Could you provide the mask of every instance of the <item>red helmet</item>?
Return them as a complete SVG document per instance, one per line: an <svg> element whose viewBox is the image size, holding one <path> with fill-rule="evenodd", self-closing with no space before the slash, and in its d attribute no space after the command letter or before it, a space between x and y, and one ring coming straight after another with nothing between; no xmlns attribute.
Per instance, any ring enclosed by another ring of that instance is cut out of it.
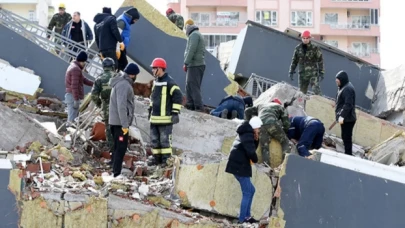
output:
<svg viewBox="0 0 405 228"><path fill-rule="evenodd" d="M171 8L169 8L166 10L166 14L167 16L173 13L175 11Z"/></svg>
<svg viewBox="0 0 405 228"><path fill-rule="evenodd" d="M155 58L152 62L151 67L154 68L162 68L166 69L167 67L166 61L162 58Z"/></svg>
<svg viewBox="0 0 405 228"><path fill-rule="evenodd" d="M277 103L280 105L282 105L282 102L277 98L276 98L272 100L272 102Z"/></svg>
<svg viewBox="0 0 405 228"><path fill-rule="evenodd" d="M302 38L310 38L311 36L310 31L306 30L307 31L304 31L301 35Z"/></svg>

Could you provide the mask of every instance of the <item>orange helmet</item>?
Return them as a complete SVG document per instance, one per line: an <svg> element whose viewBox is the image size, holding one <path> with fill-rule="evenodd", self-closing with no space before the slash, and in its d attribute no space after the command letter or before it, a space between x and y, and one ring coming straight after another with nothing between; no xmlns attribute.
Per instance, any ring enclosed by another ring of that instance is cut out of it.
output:
<svg viewBox="0 0 405 228"><path fill-rule="evenodd" d="M152 62L151 67L154 68L162 68L166 69L167 67L166 61L162 58L155 58Z"/></svg>
<svg viewBox="0 0 405 228"><path fill-rule="evenodd" d="M307 31L304 31L301 35L302 38L310 38L311 36L310 31L306 30Z"/></svg>
<svg viewBox="0 0 405 228"><path fill-rule="evenodd" d="M278 98L274 98L272 101L272 102L277 103L280 105L282 105L282 103Z"/></svg>

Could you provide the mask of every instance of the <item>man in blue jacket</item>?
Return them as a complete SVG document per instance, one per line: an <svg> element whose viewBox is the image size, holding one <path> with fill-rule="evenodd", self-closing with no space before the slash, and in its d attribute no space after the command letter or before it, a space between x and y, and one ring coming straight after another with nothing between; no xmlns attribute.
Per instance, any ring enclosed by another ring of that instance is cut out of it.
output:
<svg viewBox="0 0 405 228"><path fill-rule="evenodd" d="M140 16L139 11L135 8L130 8L117 18L117 22L125 48L121 50L119 55L117 55L118 61L118 66L119 70L122 70L127 66L128 62L126 55L126 49L128 46L130 42L131 30L131 25L135 23L139 20ZM119 50L117 50L117 53L119 53Z"/></svg>
<svg viewBox="0 0 405 228"><path fill-rule="evenodd" d="M237 118L240 119L244 119L244 111L246 107L250 107L253 106L253 101L251 97L249 96L242 98L238 96L228 96L221 100L221 101L218 107L210 112L210 114L214 116L219 117L226 119L233 119Z"/></svg>
<svg viewBox="0 0 405 228"><path fill-rule="evenodd" d="M325 130L323 123L319 120L313 117L309 116L297 116L293 117L290 117L291 124L289 129L287 135L290 140L294 140L298 141L297 148L298 152L300 156L307 157L311 155L309 152L310 149L317 149L321 148L323 141L323 137Z"/></svg>

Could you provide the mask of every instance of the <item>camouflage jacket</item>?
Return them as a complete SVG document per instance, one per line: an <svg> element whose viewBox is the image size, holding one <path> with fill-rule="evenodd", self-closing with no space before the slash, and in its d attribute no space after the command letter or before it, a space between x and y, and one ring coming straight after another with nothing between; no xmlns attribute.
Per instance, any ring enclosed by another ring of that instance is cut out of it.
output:
<svg viewBox="0 0 405 228"><path fill-rule="evenodd" d="M110 94L112 89L109 85L110 78L111 79L117 74L111 70L105 70L103 74L102 74L95 80L91 93L91 97L93 102L100 108L103 103L103 106L109 105Z"/></svg>
<svg viewBox="0 0 405 228"><path fill-rule="evenodd" d="M276 103L271 102L271 103L262 104L257 106L258 110L258 115L262 121L263 125L272 124L278 121L280 121L284 131L287 132L290 126L290 122L288 116L287 110L282 106Z"/></svg>
<svg viewBox="0 0 405 228"><path fill-rule="evenodd" d="M55 28L55 32L61 34L65 25L70 21L72 20L72 18L70 14L65 12L63 15L61 15L58 13L54 14L48 26L48 29L51 30L54 28Z"/></svg>
<svg viewBox="0 0 405 228"><path fill-rule="evenodd" d="M324 66L322 53L320 48L316 45L310 42L308 45L306 53L304 55L303 43L297 45L295 49L289 71L290 75L291 74L295 73L295 69L299 63L299 69L298 71L300 75L304 75L317 76L319 72L320 74L324 74Z"/></svg>
<svg viewBox="0 0 405 228"><path fill-rule="evenodd" d="M182 16L178 14L174 13L173 13L169 15L168 18L171 22L175 24L179 29L183 30L184 26L184 20Z"/></svg>

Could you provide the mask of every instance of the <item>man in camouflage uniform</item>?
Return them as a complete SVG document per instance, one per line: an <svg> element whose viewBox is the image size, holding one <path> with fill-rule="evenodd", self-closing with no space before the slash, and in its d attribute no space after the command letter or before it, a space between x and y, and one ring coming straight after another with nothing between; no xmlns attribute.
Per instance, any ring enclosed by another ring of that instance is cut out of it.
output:
<svg viewBox="0 0 405 228"><path fill-rule="evenodd" d="M301 92L306 94L308 90L308 86L311 85L314 93L317 95L321 95L320 83L324 77L324 69L323 58L322 54L321 49L310 41L311 35L309 31L304 31L301 36L302 38L302 43L296 46L293 56L289 71L289 77L293 82L294 73L297 66L299 63L299 84Z"/></svg>
<svg viewBox="0 0 405 228"><path fill-rule="evenodd" d="M103 120L105 124L106 132L107 144L111 151L113 147L113 140L109 125L109 104L111 89L112 89L108 84L111 78L112 78L116 75L115 70L115 61L111 58L105 58L102 63L104 71L100 76L96 79L91 92L91 96L92 100L98 108L102 108L103 112Z"/></svg>
<svg viewBox="0 0 405 228"><path fill-rule="evenodd" d="M166 15L169 20L176 25L179 29L183 30L184 26L184 18L179 14L175 13L173 9L171 8L170 8L166 11Z"/></svg>
<svg viewBox="0 0 405 228"><path fill-rule="evenodd" d="M263 104L253 107L246 109L245 114L245 118L248 120L254 116L259 116L263 123L260 131L259 142L261 148L263 161L268 162L270 159L270 155L269 146L271 139L275 139L281 143L283 156L284 157L286 153L290 153L290 144L286 134L287 134L290 124L287 111L283 106L279 99L276 98L271 101L273 102Z"/></svg>
<svg viewBox="0 0 405 228"><path fill-rule="evenodd" d="M61 3L59 6L59 13L54 14L47 28L50 30L54 30L52 29L55 28L55 32L59 34L61 34L66 24L72 20L72 16L68 13L65 12L65 4ZM49 40L51 34L48 34L47 36Z"/></svg>

